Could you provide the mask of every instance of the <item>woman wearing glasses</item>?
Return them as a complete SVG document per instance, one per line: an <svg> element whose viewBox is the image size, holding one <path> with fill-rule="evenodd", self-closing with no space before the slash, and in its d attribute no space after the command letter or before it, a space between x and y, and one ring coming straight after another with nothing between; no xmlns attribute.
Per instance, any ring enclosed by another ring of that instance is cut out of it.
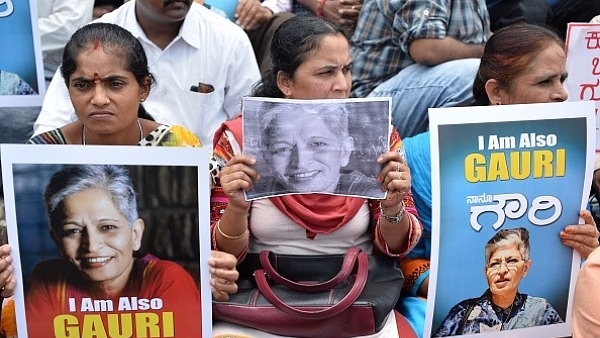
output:
<svg viewBox="0 0 600 338"><path fill-rule="evenodd" d="M515 228L498 231L485 245L485 257L486 265L484 270L489 288L481 297L465 300L454 306L438 328L435 337L441 337L483 332L500 331L559 323L563 322L557 312L546 299L517 292L520 282L527 274L531 266L530 254L529 233L526 228Z"/></svg>

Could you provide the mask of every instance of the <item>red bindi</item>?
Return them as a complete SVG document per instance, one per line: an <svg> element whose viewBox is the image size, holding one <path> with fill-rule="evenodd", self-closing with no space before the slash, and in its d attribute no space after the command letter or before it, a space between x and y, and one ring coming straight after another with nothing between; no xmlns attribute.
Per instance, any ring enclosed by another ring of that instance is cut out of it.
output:
<svg viewBox="0 0 600 338"><path fill-rule="evenodd" d="M100 40L96 39L95 41L94 39L93 45L93 49L96 50L101 46L101 44Z"/></svg>
<svg viewBox="0 0 600 338"><path fill-rule="evenodd" d="M96 83L101 81L98 73L96 72L94 72L94 78L93 78Z"/></svg>

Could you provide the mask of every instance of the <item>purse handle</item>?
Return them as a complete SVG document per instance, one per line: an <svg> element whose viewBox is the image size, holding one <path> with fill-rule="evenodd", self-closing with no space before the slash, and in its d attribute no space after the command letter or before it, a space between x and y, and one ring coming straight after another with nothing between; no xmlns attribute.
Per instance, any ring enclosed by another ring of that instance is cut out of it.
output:
<svg viewBox="0 0 600 338"><path fill-rule="evenodd" d="M259 290L266 299L278 309L286 313L300 317L310 319L321 319L334 317L349 308L358 298L362 292L367 280L369 264L367 255L363 252L359 250L357 258L357 266L356 277L353 285L349 291L338 303L326 308L318 310L304 310L292 307L284 303L273 291L268 283L265 271L261 269L255 271L254 276Z"/></svg>
<svg viewBox="0 0 600 338"><path fill-rule="evenodd" d="M273 267L269 259L269 251L265 250L259 253L259 257L261 265L269 278L273 279L275 282L293 290L305 292L320 292L328 290L334 287L348 278L354 267L358 255L361 250L359 247L351 247L344 256L344 258L340 270L337 275L327 281L318 283L313 282L309 283L296 282L280 275Z"/></svg>

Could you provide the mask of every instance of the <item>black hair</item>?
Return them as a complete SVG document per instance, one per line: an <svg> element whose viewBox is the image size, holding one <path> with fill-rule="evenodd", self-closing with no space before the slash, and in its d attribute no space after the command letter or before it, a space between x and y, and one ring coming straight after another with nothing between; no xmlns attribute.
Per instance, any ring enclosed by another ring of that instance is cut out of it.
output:
<svg viewBox="0 0 600 338"><path fill-rule="evenodd" d="M90 47L95 48L103 48L105 52L114 54L124 60L126 69L132 72L137 81L140 86L144 86L154 83L154 78L149 70L147 58L144 50L140 42L127 30L115 24L107 23L91 23L77 30L71 37L64 49L61 69L61 73L68 88L69 86L69 78L77 70L77 57L83 50Z"/></svg>
<svg viewBox="0 0 600 338"><path fill-rule="evenodd" d="M550 45L555 43L564 49L564 43L555 32L546 28L532 24L524 23L517 23L500 29L493 34L485 45L479 68L473 84L473 92L476 105L489 105L490 103L485 87L486 82L491 79L495 79L504 90L511 90L514 79L526 71L530 63L539 53Z"/></svg>
<svg viewBox="0 0 600 338"><path fill-rule="evenodd" d="M286 20L278 27L273 36L270 52L271 60L271 67L264 75L261 82L253 90L253 96L264 97L283 98L284 95L277 85L277 74L282 71L288 78L293 80L296 71L301 64L306 60L309 53L319 48L323 38L329 35L335 35L339 34L345 37L343 27L337 25L321 17L311 16L295 16Z"/></svg>

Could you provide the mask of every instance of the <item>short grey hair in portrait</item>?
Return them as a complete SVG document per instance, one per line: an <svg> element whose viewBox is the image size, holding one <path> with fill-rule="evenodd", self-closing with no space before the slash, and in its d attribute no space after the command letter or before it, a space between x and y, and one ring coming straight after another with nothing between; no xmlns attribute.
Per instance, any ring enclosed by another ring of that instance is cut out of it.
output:
<svg viewBox="0 0 600 338"><path fill-rule="evenodd" d="M517 228L499 230L487 243L485 247L485 262L488 263L493 252L500 247L513 244L517 244L518 249L524 261L528 261L530 256L530 252L529 233L527 229L522 227Z"/></svg>
<svg viewBox="0 0 600 338"><path fill-rule="evenodd" d="M336 104L329 103L319 104L283 104L276 102L265 102L261 108L267 111L263 115L261 120L262 142L264 146L268 146L270 139L272 126L272 122L280 115L303 114L310 114L324 122L328 129L332 131L340 140L346 139L349 135L349 121L347 108L344 103Z"/></svg>
<svg viewBox="0 0 600 338"><path fill-rule="evenodd" d="M114 165L80 165L76 166L68 166L53 174L44 192L44 201L51 228L59 227L64 217L62 206L63 201L70 196L82 191L89 189L100 189L106 191L111 197L114 204L131 225L139 218L137 208L136 193L128 171L125 167Z"/></svg>

